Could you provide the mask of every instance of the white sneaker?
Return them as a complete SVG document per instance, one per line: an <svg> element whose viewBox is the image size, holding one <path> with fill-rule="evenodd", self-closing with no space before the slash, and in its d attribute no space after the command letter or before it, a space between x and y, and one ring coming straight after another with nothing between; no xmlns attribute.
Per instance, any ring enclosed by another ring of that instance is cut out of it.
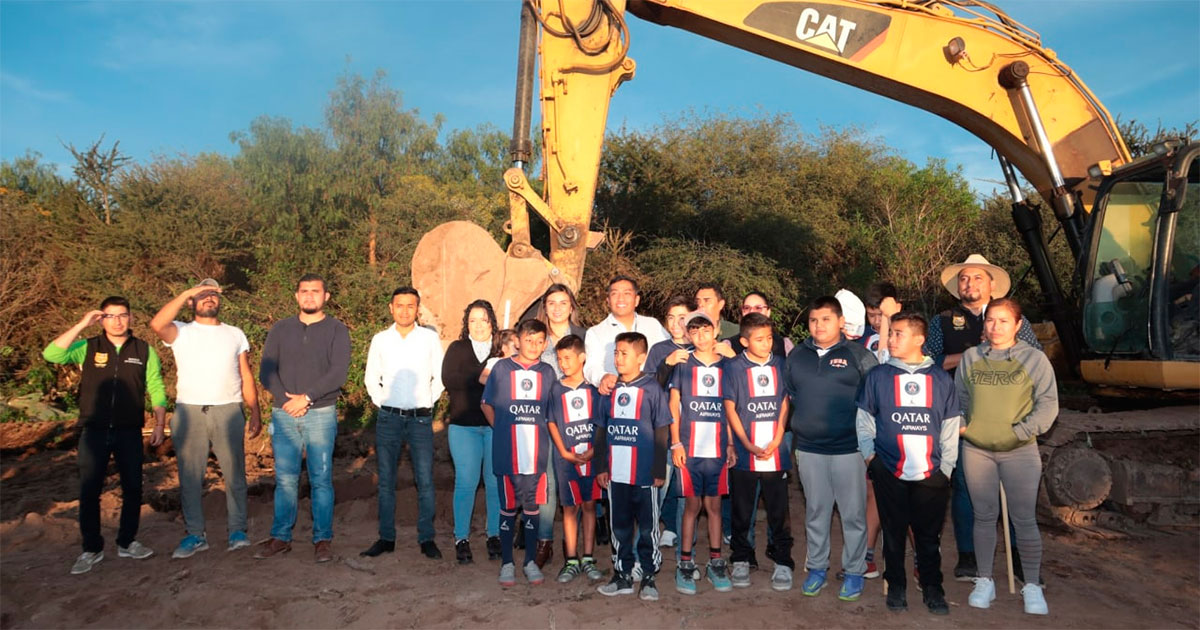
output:
<svg viewBox="0 0 1200 630"><path fill-rule="evenodd" d="M974 581L975 586L968 598L968 604L972 607L983 609L989 608L991 603L996 598L995 591L995 585L992 578L975 578Z"/></svg>
<svg viewBox="0 0 1200 630"><path fill-rule="evenodd" d="M639 562L635 562L634 566L631 573L631 581L635 583L639 583L643 577L643 571L642 567Z"/></svg>
<svg viewBox="0 0 1200 630"><path fill-rule="evenodd" d="M97 564L103 560L104 556L103 550L98 552L85 552L80 555L72 566L71 575L77 575L87 573Z"/></svg>
<svg viewBox="0 0 1200 630"><path fill-rule="evenodd" d="M751 583L750 574L750 566L749 562L743 561L733 562L730 577L733 586L741 588L749 587Z"/></svg>
<svg viewBox="0 0 1200 630"><path fill-rule="evenodd" d="M675 546L677 539L677 537L675 533L669 530L665 530L661 533L659 546L670 548Z"/></svg>
<svg viewBox="0 0 1200 630"><path fill-rule="evenodd" d="M790 568L784 565L777 564L773 572L771 579L771 586L774 591L788 591L792 589L793 585L793 573Z"/></svg>
<svg viewBox="0 0 1200 630"><path fill-rule="evenodd" d="M118 546L118 556L123 558L144 559L150 557L155 552L141 543L135 540L129 546L125 547Z"/></svg>
<svg viewBox="0 0 1200 630"><path fill-rule="evenodd" d="M1024 600L1024 610L1026 614L1043 615L1048 615L1048 606L1044 596L1042 588L1036 584L1027 584L1020 590Z"/></svg>

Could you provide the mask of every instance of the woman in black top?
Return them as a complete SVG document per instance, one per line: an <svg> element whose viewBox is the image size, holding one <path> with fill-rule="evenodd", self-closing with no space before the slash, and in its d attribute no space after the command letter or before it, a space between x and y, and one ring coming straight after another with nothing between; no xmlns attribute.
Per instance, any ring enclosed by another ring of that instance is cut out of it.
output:
<svg viewBox="0 0 1200 630"><path fill-rule="evenodd" d="M478 380L488 358L499 355L500 350L494 342L498 328L493 306L485 300L476 300L465 308L460 338L449 345L442 364L442 378L449 400L448 442L455 468L455 484L453 500L453 514L456 555L459 564L470 564L473 560L468 540L476 493L482 473L485 488L487 545L489 559L500 557L499 524L499 502L492 465L492 430L482 413L480 405L484 387Z"/></svg>

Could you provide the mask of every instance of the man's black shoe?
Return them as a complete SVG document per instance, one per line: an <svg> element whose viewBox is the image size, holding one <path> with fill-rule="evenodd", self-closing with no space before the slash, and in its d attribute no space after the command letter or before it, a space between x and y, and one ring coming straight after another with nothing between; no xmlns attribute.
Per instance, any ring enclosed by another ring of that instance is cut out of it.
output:
<svg viewBox="0 0 1200 630"><path fill-rule="evenodd" d="M390 541L379 539L372 544L367 550L360 552L359 556L370 557L376 557L384 553L390 553L394 552L395 545L394 541Z"/></svg>
<svg viewBox="0 0 1200 630"><path fill-rule="evenodd" d="M486 543L486 548L489 560L494 560L500 558L502 554L500 538L497 536L492 536L487 538Z"/></svg>
<svg viewBox="0 0 1200 630"><path fill-rule="evenodd" d="M906 587L893 587L889 586L888 593L886 597L886 605L888 610L897 612L907 610Z"/></svg>
<svg viewBox="0 0 1200 630"><path fill-rule="evenodd" d="M923 601L931 613L937 615L949 615L949 608L944 596L944 589L940 586L931 585L925 588L923 592Z"/></svg>
<svg viewBox="0 0 1200 630"><path fill-rule="evenodd" d="M431 540L420 543L421 552L427 557L433 559L442 559L442 554L434 542Z"/></svg>
<svg viewBox="0 0 1200 630"><path fill-rule="evenodd" d="M473 562L473 557L468 540L464 539L456 542L455 545L457 562L461 565L470 564Z"/></svg>
<svg viewBox="0 0 1200 630"><path fill-rule="evenodd" d="M956 581L972 582L978 575L976 557L974 552L959 552L958 556L958 560L954 570L954 576Z"/></svg>

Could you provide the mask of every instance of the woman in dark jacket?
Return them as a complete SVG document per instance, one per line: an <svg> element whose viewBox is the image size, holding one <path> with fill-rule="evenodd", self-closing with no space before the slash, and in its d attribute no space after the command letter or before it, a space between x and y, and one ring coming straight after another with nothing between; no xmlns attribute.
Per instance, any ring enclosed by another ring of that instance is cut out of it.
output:
<svg viewBox="0 0 1200 630"><path fill-rule="evenodd" d="M476 300L465 308L460 338L449 345L442 364L442 378L449 400L448 442L455 468L455 483L453 499L453 515L456 557L460 565L473 562L468 538L481 472L485 487L487 546L489 560L500 557L499 522L499 503L492 463L492 429L483 415L480 405L484 385L479 382L479 377L488 358L499 355L500 349L495 343L498 327L493 307L486 300Z"/></svg>

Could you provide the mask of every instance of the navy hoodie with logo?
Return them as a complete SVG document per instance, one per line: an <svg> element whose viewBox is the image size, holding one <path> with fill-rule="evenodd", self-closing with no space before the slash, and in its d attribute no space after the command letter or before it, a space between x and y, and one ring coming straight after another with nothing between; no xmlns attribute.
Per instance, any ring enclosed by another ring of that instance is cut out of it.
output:
<svg viewBox="0 0 1200 630"><path fill-rule="evenodd" d="M820 352L811 337L791 351L785 363L785 384L792 401L790 424L794 436L793 447L798 451L829 455L841 455L858 452L856 428L857 406L855 400L866 373L877 365L876 357L860 343L849 341L843 337L826 351Z"/></svg>

